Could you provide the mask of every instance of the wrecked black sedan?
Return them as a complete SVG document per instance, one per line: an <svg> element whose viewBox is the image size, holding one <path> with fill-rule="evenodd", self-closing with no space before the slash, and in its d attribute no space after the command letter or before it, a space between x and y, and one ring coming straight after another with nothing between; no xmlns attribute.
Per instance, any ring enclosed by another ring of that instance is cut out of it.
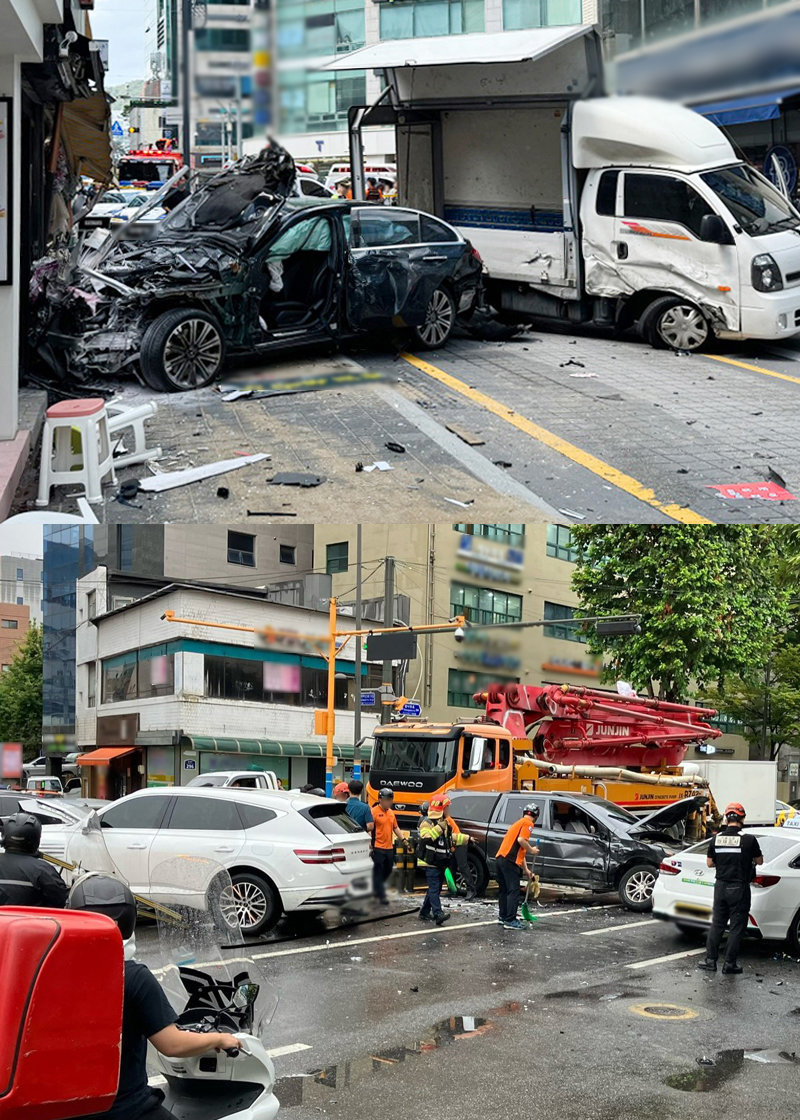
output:
<svg viewBox="0 0 800 1120"><path fill-rule="evenodd" d="M180 391L208 385L222 372L227 355L254 355L302 345L344 340L363 333L407 329L418 347L432 349L447 343L459 315L469 314L480 299L482 267L480 257L457 231L438 218L417 211L358 202L288 197L294 170L275 174L275 160L264 154L243 159L199 188L140 240L112 234L99 245L85 246L77 263L38 274L37 325L33 340L37 352L62 379L74 382L127 371L136 372L155 390Z"/></svg>

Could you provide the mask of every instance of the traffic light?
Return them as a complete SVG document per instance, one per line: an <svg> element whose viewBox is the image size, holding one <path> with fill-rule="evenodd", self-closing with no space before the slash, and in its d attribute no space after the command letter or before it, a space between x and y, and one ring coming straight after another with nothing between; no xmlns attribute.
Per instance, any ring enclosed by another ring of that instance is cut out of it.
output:
<svg viewBox="0 0 800 1120"><path fill-rule="evenodd" d="M139 134L140 130L138 127L129 126L128 129L128 133L131 134Z"/></svg>

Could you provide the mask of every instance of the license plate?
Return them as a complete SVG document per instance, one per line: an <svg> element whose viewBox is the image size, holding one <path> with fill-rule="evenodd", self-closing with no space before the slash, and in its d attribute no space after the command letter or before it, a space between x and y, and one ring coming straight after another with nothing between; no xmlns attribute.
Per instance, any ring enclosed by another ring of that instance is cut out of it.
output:
<svg viewBox="0 0 800 1120"><path fill-rule="evenodd" d="M674 908L676 913L681 913L698 917L710 918L711 914L711 910L707 907L685 903L676 903Z"/></svg>

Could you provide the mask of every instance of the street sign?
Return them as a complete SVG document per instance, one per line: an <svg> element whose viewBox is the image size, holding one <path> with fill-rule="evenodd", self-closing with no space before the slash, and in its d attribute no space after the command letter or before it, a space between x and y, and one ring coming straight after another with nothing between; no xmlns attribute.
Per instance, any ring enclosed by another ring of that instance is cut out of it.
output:
<svg viewBox="0 0 800 1120"><path fill-rule="evenodd" d="M409 701L404 704L400 710L400 714L408 716L419 717L421 714L421 707L420 703L413 701Z"/></svg>
<svg viewBox="0 0 800 1120"><path fill-rule="evenodd" d="M196 760L190 759L184 759L184 771L192 771L196 769Z"/></svg>
<svg viewBox="0 0 800 1120"><path fill-rule="evenodd" d="M111 132L112 136L121 138L123 135L123 129L119 121L114 121L112 125Z"/></svg>
<svg viewBox="0 0 800 1120"><path fill-rule="evenodd" d="M374 707L376 703L376 693L373 691L361 691L361 707Z"/></svg>

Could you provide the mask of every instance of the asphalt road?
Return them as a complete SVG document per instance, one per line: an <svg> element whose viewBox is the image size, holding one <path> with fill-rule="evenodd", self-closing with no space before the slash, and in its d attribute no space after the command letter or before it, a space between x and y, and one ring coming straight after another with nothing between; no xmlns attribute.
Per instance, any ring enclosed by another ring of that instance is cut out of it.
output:
<svg viewBox="0 0 800 1120"><path fill-rule="evenodd" d="M278 931L279 942L252 947L280 1000L266 1035L267 1046L276 1051L277 1091L286 1119L391 1117L460 1120L483 1116L506 1120L575 1117L585 1120L670 1120L701 1115L740 1116L761 1120L795 1113L800 1087L800 1064L780 1055L800 1050L800 962L781 956L779 945L746 945L743 977L709 976L694 969L702 951L670 926L620 908L611 897L585 902L550 896L533 927L517 932L499 929L491 901L454 905L450 922L439 930L409 914L335 931L311 921ZM147 960L149 934L139 944L139 958ZM392 903L392 914L407 909L407 898Z"/></svg>
<svg viewBox="0 0 800 1120"><path fill-rule="evenodd" d="M376 520L448 520L465 508L474 520L625 522L800 522L800 340L782 345L730 344L705 355L679 355L588 332L573 334L535 330L501 342L460 337L438 352L410 355L386 345L364 346L347 357L300 353L292 361L230 370L223 382L257 390L252 397L226 401L214 387L186 394L156 395L130 383L122 386L121 404L157 399L159 414L148 426L152 443L162 447L158 470L173 471L254 452L268 452L270 459L225 476L120 503L112 486L97 514L104 521L246 520L249 509L309 521ZM307 473L324 480L309 489L272 483L277 472ZM264 376L284 383L285 394L257 397ZM37 469L30 467L17 508L34 495ZM74 501L62 489L51 508L74 511ZM150 477L147 467L120 470L120 479ZM392 470L358 470L384 460ZM314 391L296 392L302 379L311 379Z"/></svg>

